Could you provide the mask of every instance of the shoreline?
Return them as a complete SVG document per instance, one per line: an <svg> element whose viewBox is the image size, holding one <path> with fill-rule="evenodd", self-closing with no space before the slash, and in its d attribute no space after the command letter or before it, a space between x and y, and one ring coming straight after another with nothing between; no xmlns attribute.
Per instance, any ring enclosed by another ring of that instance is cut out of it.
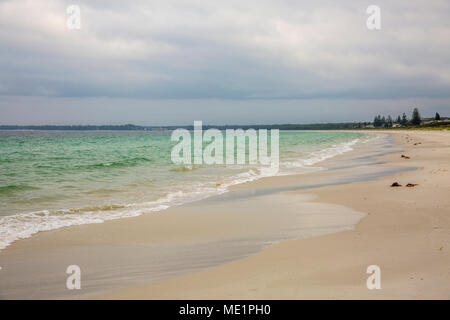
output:
<svg viewBox="0 0 450 320"><path fill-rule="evenodd" d="M50 231L72 226L106 222L112 220L135 217L155 211L163 211L169 208L204 200L213 197L220 196L236 186L256 181L267 176L262 172L258 173L258 169L254 170L250 167L245 171L224 176L217 180L201 181L190 188L173 188L160 196L155 198L145 198L140 201L111 201L107 203L91 202L78 199L78 202L72 202L67 205L28 208L2 216L0 223L1 227L0 251L4 249L16 241L28 238L40 232ZM321 170L314 165L320 163L329 158L334 158L342 154L348 153L360 138L356 138L330 146L325 147L316 152L311 152L305 157L296 159L307 164L302 166L299 173L295 166L291 168L287 167L280 169L283 173L279 172L268 176L281 176L302 174ZM39 194L32 201L40 202ZM93 192L99 191L103 192L108 189L101 189ZM169 170L177 171L181 167ZM134 190L134 195L141 190ZM151 189L150 193L159 191ZM66 198L72 198L69 193ZM32 183L29 188L34 188ZM181 166L182 170L187 167ZM90 196L91 191L86 193ZM364 136L363 140L368 139ZM84 215L88 211L92 211Z"/></svg>
<svg viewBox="0 0 450 320"><path fill-rule="evenodd" d="M266 270L260 266L279 260L278 255L292 253L290 246L304 246L314 239L323 239L349 233L354 219L360 213L365 212L366 208L353 199L342 201L346 196L355 194L355 189L367 188L371 184L377 184L381 180L392 180L392 177L380 177L372 173L373 177L362 182L344 182L329 172L307 175L269 177L234 186L223 204L212 199L202 200L200 207L197 202L152 215L105 222L101 224L76 226L45 232L20 241L0 253L0 259L6 256L17 262L33 261L35 270L40 270L47 267L45 259L55 261L57 270L74 261L70 257L99 260L96 268L117 262L112 258L121 254L125 263L105 271L105 277L123 277L120 270L133 264L132 274L144 273L151 263L153 268L155 256L147 256L147 251L158 246L161 259L155 266L154 274L163 274L163 278L154 278L152 284L140 285L149 282L149 278L124 279L123 285L131 289L119 289L115 287L102 287L90 294L72 297L97 297L109 299L143 299L147 298L158 299L247 298L290 299L315 297L315 295L299 295L300 287L288 294L278 290L244 290L245 277L235 283L235 264L246 270L249 278L262 277L259 281L248 285L259 287L273 281L274 274L265 274ZM319 220L299 216L300 225L306 224L311 228L307 239L291 240L300 237L294 233L290 236L276 234L281 232L285 233L295 211L289 211L287 204L296 202L293 208L314 211ZM301 176L304 180L313 175L316 183L320 175L327 183L336 178L336 185L321 187L319 183L316 188L286 188ZM398 160L399 154L389 153L382 158L387 162L368 166L386 168L397 166L411 167L414 161ZM244 200L233 197L236 192L242 195L242 190L247 189L255 193L268 188L272 190L270 195L260 195L254 200L247 195ZM323 222L334 218L328 215L319 216L324 212L339 213L336 225L330 230L319 230ZM173 259L168 253L177 254L177 250L186 251L168 269L165 259ZM285 219L274 217L273 213L278 208L268 206L275 201L282 209ZM206 255L218 249L222 249L224 257L217 256L212 259ZM357 172L345 173L352 170L351 162L349 168L340 169L344 174L356 176ZM394 174L398 176L413 174L415 170ZM356 230L366 221L371 213L357 224ZM345 154L332 159L339 164L339 158L351 157ZM288 263L280 266L280 270L290 270ZM29 252L39 252L33 257L23 257ZM53 296L61 298L71 298L71 295L60 296L54 292ZM265 244L261 241L274 238L274 242ZM246 216L238 215L241 210L249 211ZM302 278L291 270L294 279ZM319 236L329 231L338 233ZM408 133L399 133L396 140ZM48 282L56 281L49 274ZM330 292L324 284L321 290ZM389 171L384 171L381 176L389 175ZM338 197L332 196L335 192L342 194ZM252 211L246 209L251 206L256 208ZM309 253L303 258L312 259ZM289 258L284 257L283 261L289 262ZM38 260L41 264L36 264L33 259ZM355 150L356 155L362 150ZM280 190L280 185L287 190ZM181 267L185 272L179 273ZM61 275L58 281L66 275ZM346 255L352 254L347 250ZM320 247L324 245L312 244Z"/></svg>
<svg viewBox="0 0 450 320"><path fill-rule="evenodd" d="M312 192L319 197L312 201L339 204L367 211L367 215L356 225L354 230L304 239L283 241L267 247L255 255L196 273L143 286L118 291L97 297L103 299L450 299L450 293L450 229L449 172L450 141L448 133L420 132L399 132L394 134L397 143L403 147L405 151L382 156L389 165L417 166L418 170L400 173L375 180L320 188ZM366 267L375 263L381 267L382 290L368 290L366 286ZM418 183L414 188L391 188L389 184L398 180L401 184ZM406 160L399 156L406 153L412 159Z"/></svg>

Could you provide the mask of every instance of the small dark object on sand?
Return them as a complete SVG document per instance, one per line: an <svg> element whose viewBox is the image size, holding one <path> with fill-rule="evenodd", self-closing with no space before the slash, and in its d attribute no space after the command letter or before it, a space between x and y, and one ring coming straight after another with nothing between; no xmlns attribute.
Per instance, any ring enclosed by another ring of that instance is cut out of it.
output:
<svg viewBox="0 0 450 320"><path fill-rule="evenodd" d="M405 186L408 187L414 187L418 185L419 184L415 184L409 183Z"/></svg>
<svg viewBox="0 0 450 320"><path fill-rule="evenodd" d="M418 143L414 143L414 145L417 145L422 143L420 142L416 142Z"/></svg>
<svg viewBox="0 0 450 320"><path fill-rule="evenodd" d="M393 182L395 183L392 183L391 187L400 187L401 185L397 182Z"/></svg>
<svg viewBox="0 0 450 320"><path fill-rule="evenodd" d="M410 157L405 155L401 155L401 157L406 159L410 159Z"/></svg>

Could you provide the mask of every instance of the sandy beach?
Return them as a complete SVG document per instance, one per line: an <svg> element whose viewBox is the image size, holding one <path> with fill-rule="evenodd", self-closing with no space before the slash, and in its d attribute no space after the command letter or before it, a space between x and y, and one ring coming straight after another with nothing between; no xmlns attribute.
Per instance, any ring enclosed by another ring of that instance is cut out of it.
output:
<svg viewBox="0 0 450 320"><path fill-rule="evenodd" d="M17 241L0 253L1 298L179 299L450 299L450 162L450 135L448 131L388 131L394 142L392 149L384 153L382 144L375 150L370 145L357 147L353 152L332 159L332 170L308 174L265 178L253 182L235 186L229 193L222 196L138 217L72 227L40 233L30 238ZM83 271L83 289L76 292L65 289L65 268L71 264L79 264ZM368 290L366 268L377 264L381 270L381 290ZM402 187L391 187L392 182L398 182ZM418 184L413 187L406 187L407 183Z"/></svg>
<svg viewBox="0 0 450 320"><path fill-rule="evenodd" d="M315 201L343 205L368 214L353 230L312 238L282 242L271 246L256 255L198 273L106 295L100 298L125 299L365 299L450 299L450 293L450 171L450 136L448 132L407 131L394 134L396 140L404 149L403 153L411 158L406 160L397 153L383 157L388 165L418 167L415 171L406 172L373 181L326 187L312 191L319 197ZM368 290L366 286L366 267L373 264L381 267L382 290ZM391 188L391 183L399 181L403 187ZM412 188L404 187L407 183L419 184Z"/></svg>
<svg viewBox="0 0 450 320"><path fill-rule="evenodd" d="M280 312L299 313L304 300L450 300L450 1L382 1L371 3L356 1L104 1L0 0L0 300L145 300L144 307L167 317L262 316L281 318ZM238 306L241 299L251 302Z"/></svg>

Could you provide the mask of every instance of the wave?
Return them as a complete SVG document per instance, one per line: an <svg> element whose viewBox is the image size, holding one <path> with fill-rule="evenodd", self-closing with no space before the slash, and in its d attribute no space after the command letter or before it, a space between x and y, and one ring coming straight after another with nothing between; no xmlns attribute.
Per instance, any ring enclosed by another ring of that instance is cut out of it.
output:
<svg viewBox="0 0 450 320"><path fill-rule="evenodd" d="M40 188L32 186L21 184L23 185L13 185L1 186L0 189L0 195L2 194L6 194L10 195L12 193L20 192L24 191L37 190Z"/></svg>
<svg viewBox="0 0 450 320"><path fill-rule="evenodd" d="M89 190L82 193L87 194L89 195L92 194L106 195L120 192L120 190L113 189L101 188L99 189L97 189ZM73 188L73 186L68 186L68 188Z"/></svg>
<svg viewBox="0 0 450 320"><path fill-rule="evenodd" d="M353 146L359 142L360 142L360 139L355 139L348 142L344 142L339 144L335 144L330 147L317 151L311 153L308 158L302 159L297 159L293 161L284 161L283 164L287 168L307 168L315 164L342 154L353 150Z"/></svg>
<svg viewBox="0 0 450 320"><path fill-rule="evenodd" d="M195 166L185 166L183 165L181 166L170 169L169 170L169 171L174 172L188 172L199 169Z"/></svg>
<svg viewBox="0 0 450 320"><path fill-rule="evenodd" d="M153 162L153 160L143 157L138 157L136 158L131 158L119 161L100 163L84 165L78 167L78 168L85 169L110 168L118 168L131 167L139 165L143 163L146 163Z"/></svg>
<svg viewBox="0 0 450 320"><path fill-rule="evenodd" d="M0 218L0 250L5 248L12 243L18 240L30 237L39 232L53 230L69 226L96 223L101 223L110 220L140 216L145 213L164 210L170 207L184 204L200 200L227 192L229 187L236 184L252 181L258 178L258 173L251 169L250 171L239 174L234 177L219 183L199 183L189 186L184 190L179 190L168 193L166 196L154 201L140 203L122 204L115 204L100 206L55 210L51 211L45 210L34 212L11 215Z"/></svg>
<svg viewBox="0 0 450 320"><path fill-rule="evenodd" d="M0 157L0 164L7 163L13 163L16 161L13 159L3 158L2 160Z"/></svg>
<svg viewBox="0 0 450 320"><path fill-rule="evenodd" d="M204 199L213 196L228 192L231 186L252 181L269 176L291 174L298 174L298 168L309 168L314 164L337 155L353 150L353 146L360 140L356 139L351 141L332 146L310 154L307 158L293 161L283 161L281 165L291 171L284 172L271 170L267 168L254 168L222 180L207 183L201 182L177 186L184 189L173 190L163 197L154 201L126 204L114 204L90 207L56 210L52 211L46 210L0 217L0 251L17 240L27 238L41 231L47 231L69 226L104 222L110 220L139 216L146 213L164 210L170 207ZM181 172L193 170L192 168L180 169ZM134 158L136 162L146 158ZM14 189L14 185L6 187ZM28 185L21 188L30 188ZM123 162L115 165L123 165ZM107 167L111 165L101 164Z"/></svg>
<svg viewBox="0 0 450 320"><path fill-rule="evenodd" d="M20 204L24 204L41 203L50 202L59 200L66 199L70 196L62 194L61 194L47 194L42 196L27 198L23 197L19 199L15 200L12 201L12 203Z"/></svg>
<svg viewBox="0 0 450 320"><path fill-rule="evenodd" d="M51 211L45 210L34 212L5 216L0 219L0 249L4 249L13 242L21 239L28 238L37 233L43 231L47 231L69 226L96 223L101 223L110 220L137 216L142 213L134 210L125 210L127 206L121 205L109 205L109 206L86 208L74 209ZM147 212L165 209L167 207L156 206L152 208L147 208Z"/></svg>

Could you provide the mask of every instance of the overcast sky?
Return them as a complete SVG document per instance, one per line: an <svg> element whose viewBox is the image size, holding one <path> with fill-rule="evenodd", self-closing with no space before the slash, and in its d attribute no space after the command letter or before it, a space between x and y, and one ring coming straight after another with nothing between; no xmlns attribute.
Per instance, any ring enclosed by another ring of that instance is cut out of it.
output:
<svg viewBox="0 0 450 320"><path fill-rule="evenodd" d="M450 0L418 1L343 1L257 0L197 1L144 0L130 1L104 0L0 0L0 124L109 124L132 123L144 125L162 125L191 124L195 119L214 124L295 123L371 120L378 113L396 116L417 106L426 117L438 112L450 117ZM373 3L381 8L381 30L368 30L366 8ZM81 7L81 30L71 30L66 27L68 5Z"/></svg>

